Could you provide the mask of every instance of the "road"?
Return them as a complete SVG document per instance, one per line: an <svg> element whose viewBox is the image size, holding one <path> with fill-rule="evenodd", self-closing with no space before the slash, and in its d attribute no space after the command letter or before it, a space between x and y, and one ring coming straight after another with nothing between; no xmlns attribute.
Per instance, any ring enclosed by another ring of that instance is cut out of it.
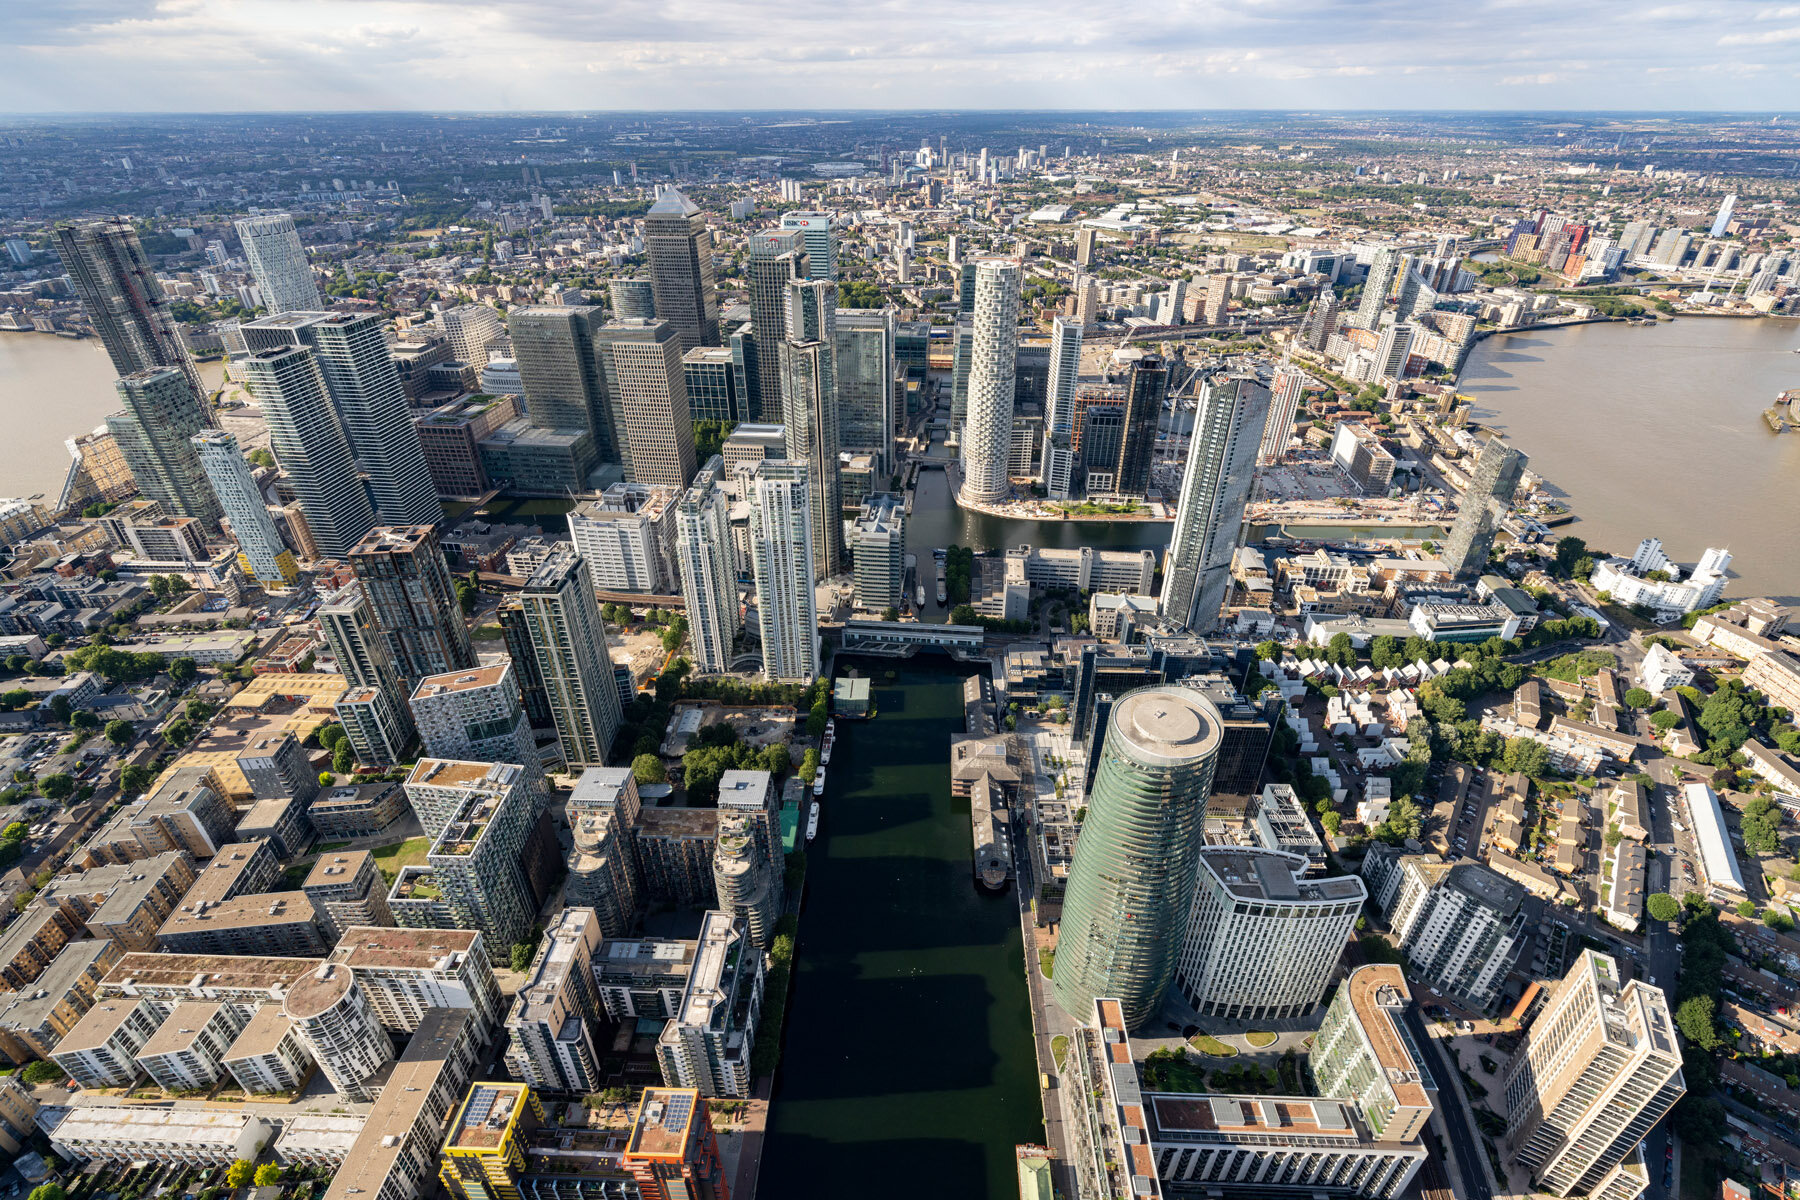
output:
<svg viewBox="0 0 1800 1200"><path fill-rule="evenodd" d="M1465 1200L1492 1200L1493 1193L1488 1185L1484 1166L1485 1149L1479 1145L1470 1118L1452 1082L1455 1078L1454 1069L1446 1064L1441 1051L1427 1034L1416 1006L1408 1006L1403 1014L1408 1030L1425 1061L1426 1068L1440 1083L1438 1090L1438 1105L1462 1179L1463 1189L1457 1194Z"/></svg>

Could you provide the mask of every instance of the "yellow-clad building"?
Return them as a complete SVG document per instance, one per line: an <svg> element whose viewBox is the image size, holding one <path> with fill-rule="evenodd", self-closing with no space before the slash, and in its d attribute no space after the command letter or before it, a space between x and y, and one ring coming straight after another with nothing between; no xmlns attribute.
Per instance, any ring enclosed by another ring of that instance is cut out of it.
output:
<svg viewBox="0 0 1800 1200"><path fill-rule="evenodd" d="M440 1178L451 1195L461 1200L520 1200L519 1179L526 1172L525 1140L545 1119L540 1102L525 1084L476 1082L453 1118L441 1155Z"/></svg>

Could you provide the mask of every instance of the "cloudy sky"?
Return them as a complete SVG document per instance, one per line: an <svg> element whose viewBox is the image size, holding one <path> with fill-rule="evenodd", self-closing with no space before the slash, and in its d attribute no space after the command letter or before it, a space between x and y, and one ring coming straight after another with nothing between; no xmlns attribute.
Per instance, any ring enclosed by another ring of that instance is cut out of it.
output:
<svg viewBox="0 0 1800 1200"><path fill-rule="evenodd" d="M1614 0L956 0L501 0L0 0L7 49L0 70L0 112L503 109L998 108L1530 108L1800 110L1800 4L1726 0L1647 5Z"/></svg>

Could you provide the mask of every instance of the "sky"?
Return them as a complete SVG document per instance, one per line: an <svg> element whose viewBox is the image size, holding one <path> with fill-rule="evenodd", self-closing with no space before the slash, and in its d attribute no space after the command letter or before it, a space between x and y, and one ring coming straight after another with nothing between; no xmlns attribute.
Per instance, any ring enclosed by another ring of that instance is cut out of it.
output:
<svg viewBox="0 0 1800 1200"><path fill-rule="evenodd" d="M0 112L205 112L366 110L985 109L1582 109L1800 111L1800 3L1706 0L1658 5L1609 0L895 0L485 0L0 0L6 48L0 69Z"/></svg>

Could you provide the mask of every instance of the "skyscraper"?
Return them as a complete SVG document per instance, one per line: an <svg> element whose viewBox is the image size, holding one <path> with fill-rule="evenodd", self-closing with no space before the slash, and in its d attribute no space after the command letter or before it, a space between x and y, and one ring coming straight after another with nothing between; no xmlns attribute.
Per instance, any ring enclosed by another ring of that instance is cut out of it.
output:
<svg viewBox="0 0 1800 1200"><path fill-rule="evenodd" d="M1337 295L1327 283L1309 307L1301 325L1300 336L1301 343L1310 349L1321 352L1325 350L1330 339L1338 330L1339 301Z"/></svg>
<svg viewBox="0 0 1800 1200"><path fill-rule="evenodd" d="M614 418L595 351L594 334L599 325L599 309L586 306L526 306L509 311L507 322L532 424L539 429L590 431L598 461L620 462ZM593 464L583 464L584 474Z"/></svg>
<svg viewBox="0 0 1800 1200"><path fill-rule="evenodd" d="M1021 265L1016 259L984 259L977 263L977 293L973 327L968 406L961 457L963 474L961 493L964 500L983 504L1005 500L1012 494L1007 462L1011 448L1020 293Z"/></svg>
<svg viewBox="0 0 1800 1200"><path fill-rule="evenodd" d="M489 346L503 335L504 327L499 312L487 304L469 303L448 308L439 313L438 322L449 342L453 358L478 370L487 364Z"/></svg>
<svg viewBox="0 0 1800 1200"><path fill-rule="evenodd" d="M735 551L730 524L730 499L721 486L724 461L717 454L704 465L676 507L676 553L689 628L690 648L698 673L721 673L729 670L740 625Z"/></svg>
<svg viewBox="0 0 1800 1200"><path fill-rule="evenodd" d="M1117 997L1128 1028L1138 1029L1157 1017L1174 974L1197 882L1197 859L1203 839L1204 816L1222 736L1222 721L1214 705L1198 692L1177 685L1139 689L1119 698L1113 709L1086 818L1070 869L1054 981L1056 999L1066 1014L1088 1013L1098 997Z"/></svg>
<svg viewBox="0 0 1800 1200"><path fill-rule="evenodd" d="M801 231L781 230L750 235L745 268L756 348L759 396L764 420L782 420L784 406L779 348L787 339L788 282L806 279L810 276L810 261Z"/></svg>
<svg viewBox="0 0 1800 1200"><path fill-rule="evenodd" d="M1070 435L1073 429L1073 398L1076 381L1079 374L1082 337L1082 328L1079 322L1067 316L1059 315L1054 318L1050 354L1050 362L1045 404L1045 426L1047 434Z"/></svg>
<svg viewBox="0 0 1800 1200"><path fill-rule="evenodd" d="M1405 256L1395 248L1385 247L1377 251L1366 275L1363 292L1356 314L1351 323L1357 327L1372 330L1378 328L1386 302L1400 272L1405 266Z"/></svg>
<svg viewBox="0 0 1800 1200"><path fill-rule="evenodd" d="M750 537L764 675L771 680L809 682L819 674L818 629L814 584L811 505L807 463L788 460L764 460L752 479Z"/></svg>
<svg viewBox="0 0 1800 1200"><path fill-rule="evenodd" d="M657 1057L666 1085L695 1088L706 1098L746 1098L751 1085L749 1058L763 998L764 974L762 955L749 951L747 921L730 913L714 910L704 914L694 964L679 1006L657 1040Z"/></svg>
<svg viewBox="0 0 1800 1200"><path fill-rule="evenodd" d="M288 213L265 213L237 220L234 224L252 275L261 293L264 307L271 315L292 311L319 311L325 307L293 219Z"/></svg>
<svg viewBox="0 0 1800 1200"><path fill-rule="evenodd" d="M754 818L748 814L720 812L714 848L713 869L718 909L744 919L747 939L759 950L767 950L773 940L775 924L780 915L774 884L775 865L769 858L766 846L757 839Z"/></svg>
<svg viewBox="0 0 1800 1200"><path fill-rule="evenodd" d="M487 944L509 946L530 936L541 898L533 890L528 861L539 819L540 796L518 764L474 762L421 758L404 786L422 825L433 840L426 857L429 885L436 893L428 897L448 910L452 928L479 930ZM413 883L414 895L408 896L408 874L404 872L390 899L390 907L400 924L412 925L399 901L420 899L421 883ZM447 818L441 824L426 816L432 805L414 797L415 782L437 793L438 812Z"/></svg>
<svg viewBox="0 0 1800 1200"><path fill-rule="evenodd" d="M399 683L408 691L427 676L472 668L476 660L451 575L433 525L375 527L349 552L348 559L367 596L375 628L382 637Z"/></svg>
<svg viewBox="0 0 1800 1200"><path fill-rule="evenodd" d="M1307 379L1305 372L1285 362L1276 370L1271 391L1271 405L1263 430L1257 458L1257 467L1279 464L1285 456Z"/></svg>
<svg viewBox="0 0 1800 1200"><path fill-rule="evenodd" d="M1158 430L1169 383L1169 368L1166 360L1157 354L1147 354L1134 348L1120 350L1115 356L1115 362L1123 362L1128 366L1125 390L1122 435L1113 489L1119 494L1130 497L1143 496L1149 490Z"/></svg>
<svg viewBox="0 0 1800 1200"><path fill-rule="evenodd" d="M553 721L560 736L565 763L570 770L605 765L623 715L605 633L587 566L571 545L559 542L549 558L534 572L519 595L524 625L536 658Z"/></svg>
<svg viewBox="0 0 1800 1200"><path fill-rule="evenodd" d="M1733 193L1725 196L1719 208L1714 221L1710 229L1710 236L1715 239L1723 237L1731 221L1735 205L1738 198L1737 194Z"/></svg>
<svg viewBox="0 0 1800 1200"><path fill-rule="evenodd" d="M62 224L55 230L58 253L88 316L120 377L159 367L176 367L186 378L196 403L202 403L206 393L171 314L169 303L129 219L119 217ZM202 424L211 424L210 413L202 409Z"/></svg>
<svg viewBox="0 0 1800 1200"><path fill-rule="evenodd" d="M1412 343L1416 333L1416 327L1400 320L1383 328L1377 346L1374 365L1375 377L1378 381L1394 383L1405 377Z"/></svg>
<svg viewBox="0 0 1800 1200"><path fill-rule="evenodd" d="M808 279L835 282L837 278L836 240L830 213L792 211L781 214L780 229L800 231L808 257Z"/></svg>
<svg viewBox="0 0 1800 1200"><path fill-rule="evenodd" d="M1507 1128L1504 1143L1516 1161L1530 1169L1535 1185L1556 1197L1636 1195L1642 1178L1615 1181L1620 1167L1646 1135L1686 1091L1681 1055L1664 991L1639 979L1623 985L1614 958L1585 949L1543 1010L1534 1019L1506 1077Z"/></svg>
<svg viewBox="0 0 1800 1200"><path fill-rule="evenodd" d="M968 406L968 387L973 358L973 346L974 328L972 315L964 315L958 318L952 333L952 348L953 358L951 411L949 435L960 446L964 438ZM972 261L964 265L972 274L976 264Z"/></svg>
<svg viewBox="0 0 1800 1200"><path fill-rule="evenodd" d="M834 344L837 376L840 450L853 453L869 453L875 457L877 476L887 476L894 468L894 382L896 370L894 310L884 308L880 310L836 310Z"/></svg>
<svg viewBox="0 0 1800 1200"><path fill-rule="evenodd" d="M784 403L787 458L807 463L813 533L815 578L829 579L845 569L842 539L839 413L835 350L835 285L828 282L790 280L787 286L786 337L779 350Z"/></svg>
<svg viewBox="0 0 1800 1200"><path fill-rule="evenodd" d="M254 392L267 420L273 451L293 486L315 544L322 556L343 558L376 523L376 517L357 474L351 448L334 411L314 351L303 346L256 351L238 364L247 386Z"/></svg>
<svg viewBox="0 0 1800 1200"><path fill-rule="evenodd" d="M687 486L695 471L692 423L682 360L683 351L676 327L666 320L627 319L610 322L594 333L594 348L606 393L610 400L620 441L620 456L628 481L682 488Z"/></svg>
<svg viewBox="0 0 1800 1200"><path fill-rule="evenodd" d="M644 220L644 238L648 255L656 316L675 327L682 353L699 345L720 346L717 299L712 258L712 240L702 211L675 188L670 186L648 211Z"/></svg>
<svg viewBox="0 0 1800 1200"><path fill-rule="evenodd" d="M1462 497L1442 553L1443 562L1457 576L1479 573L1487 564L1498 523L1508 510L1529 460L1526 455L1494 436L1483 446L1472 472L1470 485Z"/></svg>
<svg viewBox="0 0 1800 1200"><path fill-rule="evenodd" d="M297 581L298 573L294 558L282 541L235 436L223 429L203 430L190 439L239 548L239 565L244 574L267 587L289 586Z"/></svg>
<svg viewBox="0 0 1800 1200"><path fill-rule="evenodd" d="M283 346L305 346L312 351L338 421L356 459L368 476L370 492L379 521L388 524L419 524L440 522L443 512L399 373L385 340L382 317L373 313L290 312L247 323L241 330L250 351Z"/></svg>
<svg viewBox="0 0 1800 1200"><path fill-rule="evenodd" d="M158 367L125 374L114 384L125 407L107 418L107 424L143 497L157 501L168 515L198 518L206 526L217 528L222 512L191 439L205 427L203 413L187 377L176 367Z"/></svg>
<svg viewBox="0 0 1800 1200"><path fill-rule="evenodd" d="M424 677L413 691L409 706L423 744L423 755L434 758L493 763L502 762L521 765L527 784L541 792L545 790L542 761L522 705L518 678L511 661Z"/></svg>
<svg viewBox="0 0 1800 1200"><path fill-rule="evenodd" d="M374 613L362 584L353 581L326 598L316 615L336 663L338 671L352 687L335 707L358 762L370 765L387 765L399 761L415 735L405 698L385 641L375 624Z"/></svg>
<svg viewBox="0 0 1800 1200"><path fill-rule="evenodd" d="M1164 619L1195 633L1206 633L1216 625L1230 585L1230 571L1254 474L1255 460L1268 415L1270 391L1252 374L1209 378L1202 387L1159 600L1159 613Z"/></svg>
<svg viewBox="0 0 1800 1200"><path fill-rule="evenodd" d="M614 279L608 283L613 319L626 319L630 318L651 319L656 318L654 291L651 280L642 278Z"/></svg>
<svg viewBox="0 0 1800 1200"><path fill-rule="evenodd" d="M905 506L901 497L889 493L870 497L853 527L852 554L854 565L856 607L878 611L904 604L905 548Z"/></svg>

